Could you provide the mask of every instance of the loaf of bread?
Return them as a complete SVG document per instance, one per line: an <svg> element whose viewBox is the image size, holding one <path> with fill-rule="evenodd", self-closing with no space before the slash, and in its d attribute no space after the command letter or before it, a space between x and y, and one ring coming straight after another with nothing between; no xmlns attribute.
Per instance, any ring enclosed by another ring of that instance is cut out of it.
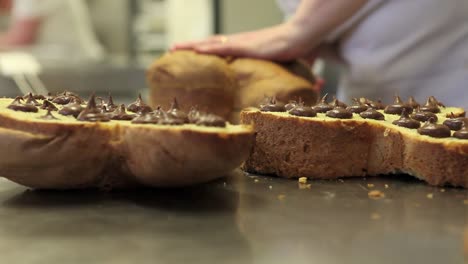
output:
<svg viewBox="0 0 468 264"><path fill-rule="evenodd" d="M317 102L319 86L307 65L297 62L292 62L284 65L262 60L243 58L223 58L212 55L200 54L190 51L176 51L164 55L153 63L147 71L147 81L150 88L151 103L154 108L159 105L166 107L172 98L177 97L182 105L190 106L197 105L206 107L205 111L209 111L234 121L238 118L239 111L246 107L257 105L265 96L274 96L281 100L300 97L305 103L312 104Z"/></svg>
<svg viewBox="0 0 468 264"><path fill-rule="evenodd" d="M298 104L289 107L289 111L281 104L272 100L258 108L247 109L241 113L241 124L253 125L256 135L254 147L244 166L247 172L274 175L290 178L303 177L318 179L334 179L340 177L365 176L405 173L416 177L432 185L446 185L468 187L468 120L459 117L466 115L462 108L444 107L433 98L417 110L397 98L395 103L382 110L382 106L365 99L356 100L356 105L346 108L335 101L334 105L324 101L314 107L309 107ZM408 114L415 111L412 115Z"/></svg>
<svg viewBox="0 0 468 264"><path fill-rule="evenodd" d="M178 109L176 102L168 112L158 109L152 110L140 100L128 106L134 113L126 111L125 106L115 106L112 100L96 105L93 95L86 106L79 98L66 93L47 100L43 97L32 98L0 99L0 175L10 180L29 187L45 189L106 188L123 188L141 186L165 187L186 185L204 182L223 176L238 167L246 158L253 142L253 132L249 126L234 126L213 115L205 114L192 110L188 116Z"/></svg>

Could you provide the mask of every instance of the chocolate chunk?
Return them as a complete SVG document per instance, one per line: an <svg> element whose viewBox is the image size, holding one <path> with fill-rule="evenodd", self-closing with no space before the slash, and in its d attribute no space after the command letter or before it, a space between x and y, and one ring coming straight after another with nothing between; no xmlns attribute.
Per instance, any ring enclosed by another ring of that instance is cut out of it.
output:
<svg viewBox="0 0 468 264"><path fill-rule="evenodd" d="M420 128L418 129L418 133L422 135L426 135L432 137L439 138L443 138L450 137L451 133L450 128L444 125L440 124L436 124L435 120L431 118Z"/></svg>
<svg viewBox="0 0 468 264"><path fill-rule="evenodd" d="M95 99L95 94L93 93L90 98L86 107L78 116L77 119L81 121L96 122L109 122L110 118L105 114L101 113L101 110L97 107Z"/></svg>
<svg viewBox="0 0 468 264"><path fill-rule="evenodd" d="M71 92L66 91L64 92L59 94L55 96L52 100L52 102L57 104L64 105L68 104L73 100L80 104L84 103L83 102L83 99L76 94Z"/></svg>
<svg viewBox="0 0 468 264"><path fill-rule="evenodd" d="M396 94L393 104L386 106L384 112L387 114L401 115L403 111L403 109L406 109L407 113L411 113L413 109L412 108L412 107L402 102L401 98L397 95Z"/></svg>
<svg viewBox="0 0 468 264"><path fill-rule="evenodd" d="M373 101L366 98L361 97L360 99L359 97L359 102L365 105L367 105L377 110L383 110L386 106L382 102L380 99L376 101Z"/></svg>
<svg viewBox="0 0 468 264"><path fill-rule="evenodd" d="M328 111L332 110L334 107L331 105L327 103L327 100L328 94L325 94L317 105L313 106L312 108L315 112L320 113L325 113Z"/></svg>
<svg viewBox="0 0 468 264"><path fill-rule="evenodd" d="M23 97L24 101L25 100L29 99L27 98L31 96L34 98L32 99L39 100L44 100L47 98L43 95L38 94L32 95L32 93L27 93L29 94L25 94Z"/></svg>
<svg viewBox="0 0 468 264"><path fill-rule="evenodd" d="M304 104L302 102L291 109L288 113L295 116L310 117L314 117L318 114L310 107L304 106Z"/></svg>
<svg viewBox="0 0 468 264"><path fill-rule="evenodd" d="M418 108L419 106L420 108L420 105L415 99L413 96L410 96L407 103L405 103L414 109Z"/></svg>
<svg viewBox="0 0 468 264"><path fill-rule="evenodd" d="M466 118L465 117L462 129L459 130L454 133L454 137L460 139L468 139L468 119Z"/></svg>
<svg viewBox="0 0 468 264"><path fill-rule="evenodd" d="M143 114L147 113L152 111L151 107L149 106L145 103L144 102L141 96L141 94L140 93L136 101L128 106L127 109L129 111L134 113Z"/></svg>
<svg viewBox="0 0 468 264"><path fill-rule="evenodd" d="M366 111L362 112L359 114L362 118L367 119L381 120L385 120L385 116L374 108L373 107L369 107Z"/></svg>
<svg viewBox="0 0 468 264"><path fill-rule="evenodd" d="M416 129L420 127L420 122L409 117L409 115L406 109L407 108L403 108L402 113L400 119L393 121L392 124L402 127L413 129Z"/></svg>
<svg viewBox="0 0 468 264"><path fill-rule="evenodd" d="M57 120L59 119L54 116L53 115L50 109L47 109L47 113L43 116L39 117L39 119L48 120Z"/></svg>
<svg viewBox="0 0 468 264"><path fill-rule="evenodd" d="M137 116L134 114L129 114L126 112L126 108L124 104L121 104L121 105L114 110L114 111L109 114L108 115L110 119L115 120L125 120L130 121L128 120L132 120Z"/></svg>
<svg viewBox="0 0 468 264"><path fill-rule="evenodd" d="M76 119L84 109L84 107L76 101L76 98L73 98L72 101L63 107L58 113L65 116L74 116Z"/></svg>
<svg viewBox="0 0 468 264"><path fill-rule="evenodd" d="M353 117L353 113L349 112L349 111L342 107L335 107L335 108L326 112L326 116L334 118L345 119L350 119Z"/></svg>
<svg viewBox="0 0 468 264"><path fill-rule="evenodd" d="M289 111L298 105L298 102L293 100L289 101L289 103L285 105L285 110L288 111Z"/></svg>
<svg viewBox="0 0 468 264"><path fill-rule="evenodd" d="M196 123L196 125L202 126L215 127L226 127L226 119L225 121L222 117L212 114L207 114L200 116L200 117Z"/></svg>
<svg viewBox="0 0 468 264"><path fill-rule="evenodd" d="M167 115L168 117L173 119L177 119L184 123L188 123L188 117L186 113L180 110L179 105L176 98L174 98L172 104L171 103L171 108L167 111Z"/></svg>
<svg viewBox="0 0 468 264"><path fill-rule="evenodd" d="M202 114L198 109L197 107L192 107L188 114L188 117L189 123L195 124L200 118L202 115Z"/></svg>
<svg viewBox="0 0 468 264"><path fill-rule="evenodd" d="M26 100L25 104L27 105L40 106L41 106L41 102L40 104L35 98L32 93L30 93L26 95L26 99L25 97L22 98Z"/></svg>
<svg viewBox="0 0 468 264"><path fill-rule="evenodd" d="M343 108L347 108L349 106L343 102L339 100L334 96L332 101L331 104L332 106L336 107L338 106Z"/></svg>
<svg viewBox="0 0 468 264"><path fill-rule="evenodd" d="M153 113L149 112L147 112L138 116L131 121L131 123L136 124L158 124L160 120L160 118L156 117Z"/></svg>
<svg viewBox="0 0 468 264"><path fill-rule="evenodd" d="M283 103L277 101L275 97L269 97L271 98L266 98L266 99L264 103L260 104L260 110L263 112L284 112L286 111L285 107Z"/></svg>
<svg viewBox="0 0 468 264"><path fill-rule="evenodd" d="M24 99L20 96L17 96L11 104L7 106L7 108L15 111L30 112L38 113L38 108L35 106L31 104L25 105L27 104L23 104L20 102Z"/></svg>
<svg viewBox="0 0 468 264"><path fill-rule="evenodd" d="M57 111L58 109L53 103L46 99L43 102L42 106L40 108L44 110L46 110Z"/></svg>
<svg viewBox="0 0 468 264"><path fill-rule="evenodd" d="M421 112L420 107L417 107L415 112L411 115L411 119L412 118L421 122L425 122L429 120L430 118L434 118L436 122L438 119L437 115L431 112L422 111Z"/></svg>
<svg viewBox="0 0 468 264"><path fill-rule="evenodd" d="M455 116L452 112L450 118L446 119L443 123L445 125L451 129L451 130L456 131L462 129L464 122L465 118L461 117L455 117Z"/></svg>
<svg viewBox="0 0 468 264"><path fill-rule="evenodd" d="M367 110L368 108L368 106L360 102L357 98L353 98L353 105L350 106L346 108L349 112L356 113L358 114Z"/></svg>
<svg viewBox="0 0 468 264"><path fill-rule="evenodd" d="M432 96L428 98L424 106L420 107L421 112L422 111L436 113L440 113L440 109L439 106L444 104L442 104L436 100L433 96Z"/></svg>

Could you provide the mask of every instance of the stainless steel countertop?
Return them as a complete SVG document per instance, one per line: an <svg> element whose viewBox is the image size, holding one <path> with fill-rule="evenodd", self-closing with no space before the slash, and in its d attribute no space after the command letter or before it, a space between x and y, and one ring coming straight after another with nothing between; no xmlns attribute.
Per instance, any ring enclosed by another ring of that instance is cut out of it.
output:
<svg viewBox="0 0 468 264"><path fill-rule="evenodd" d="M104 193L97 191L32 191L5 180L0 181L0 263L252 263L364 263L461 263L465 262L463 250L467 237L462 234L468 228L468 195L465 189L431 187L405 176L364 179L360 178L331 181L310 181L310 188L300 189L296 180L249 176L238 172L231 176L215 182L189 188L168 190L150 189ZM368 198L368 190L378 189L385 193L385 199L375 200Z"/></svg>

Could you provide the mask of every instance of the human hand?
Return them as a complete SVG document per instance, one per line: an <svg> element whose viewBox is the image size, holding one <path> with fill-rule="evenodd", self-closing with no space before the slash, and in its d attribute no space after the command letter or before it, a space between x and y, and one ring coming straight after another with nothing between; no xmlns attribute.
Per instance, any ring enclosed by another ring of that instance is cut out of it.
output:
<svg viewBox="0 0 468 264"><path fill-rule="evenodd" d="M177 50L182 50L186 49L193 50L197 52L225 56L248 57L262 59L280 61L287 61L299 58L305 58L309 61L317 55L313 44L308 40L306 35L301 34L301 28L296 27L290 23L284 23L277 26L255 31L230 35L224 36L221 35L213 36L204 40L180 43L175 44L171 49L172 51Z"/></svg>

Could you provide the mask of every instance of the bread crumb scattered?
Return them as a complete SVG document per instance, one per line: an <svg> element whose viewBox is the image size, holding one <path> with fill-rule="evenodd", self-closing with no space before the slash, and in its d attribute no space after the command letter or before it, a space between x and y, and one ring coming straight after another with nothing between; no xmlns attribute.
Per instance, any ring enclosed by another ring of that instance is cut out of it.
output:
<svg viewBox="0 0 468 264"><path fill-rule="evenodd" d="M390 133L391 130L388 128L386 129L385 129L384 133L384 137L387 137Z"/></svg>
<svg viewBox="0 0 468 264"><path fill-rule="evenodd" d="M307 177L300 177L298 180L298 182L303 184L307 183L307 179L308 181Z"/></svg>
<svg viewBox="0 0 468 264"><path fill-rule="evenodd" d="M381 215L377 213L372 213L370 217L372 221L373 220L377 220L381 219Z"/></svg>
<svg viewBox="0 0 468 264"><path fill-rule="evenodd" d="M384 185L385 189L388 189L390 187L388 186L390 185L386 184Z"/></svg>
<svg viewBox="0 0 468 264"><path fill-rule="evenodd" d="M468 199L467 199L463 201L464 205L468 205Z"/></svg>
<svg viewBox="0 0 468 264"><path fill-rule="evenodd" d="M257 179L255 179L254 182L257 183L260 181Z"/></svg>
<svg viewBox="0 0 468 264"><path fill-rule="evenodd" d="M429 199L433 199L433 193L430 193L425 196Z"/></svg>
<svg viewBox="0 0 468 264"><path fill-rule="evenodd" d="M444 189L440 189L440 192L443 193L447 190Z"/></svg>
<svg viewBox="0 0 468 264"><path fill-rule="evenodd" d="M372 188L376 186L373 184L367 184L367 185L368 188Z"/></svg>
<svg viewBox="0 0 468 264"><path fill-rule="evenodd" d="M298 184L299 188L299 189L303 190L304 189L311 189L311 184L298 183L300 184Z"/></svg>
<svg viewBox="0 0 468 264"><path fill-rule="evenodd" d="M415 207L419 207L422 206L418 203L415 203L414 205Z"/></svg>
<svg viewBox="0 0 468 264"><path fill-rule="evenodd" d="M368 197L374 199L381 199L385 197L385 195L382 191L378 190L373 190L368 193Z"/></svg>
<svg viewBox="0 0 468 264"><path fill-rule="evenodd" d="M285 200L286 196L287 195L281 194L279 195L278 196L278 200L283 201Z"/></svg>
<svg viewBox="0 0 468 264"><path fill-rule="evenodd" d="M270 189L272 189L274 187L270 185L269 188Z"/></svg>
<svg viewBox="0 0 468 264"><path fill-rule="evenodd" d="M344 180L342 179L338 179L339 182L344 183Z"/></svg>

